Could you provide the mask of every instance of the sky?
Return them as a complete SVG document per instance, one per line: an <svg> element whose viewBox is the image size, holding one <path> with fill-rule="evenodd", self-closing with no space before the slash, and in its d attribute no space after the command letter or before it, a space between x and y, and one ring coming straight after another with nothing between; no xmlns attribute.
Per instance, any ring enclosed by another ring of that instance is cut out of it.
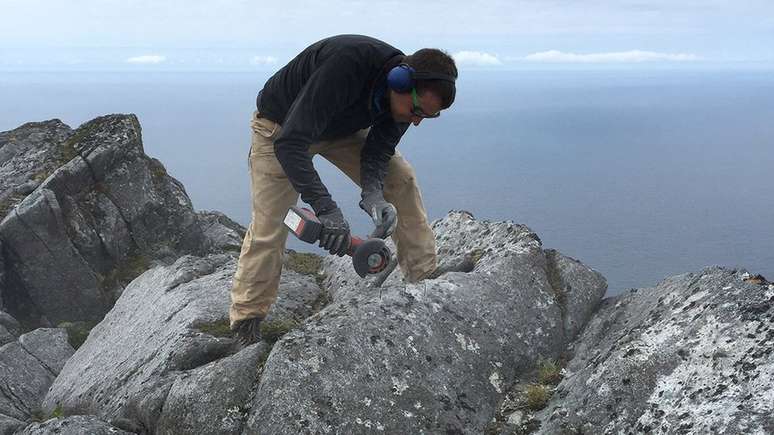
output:
<svg viewBox="0 0 774 435"><path fill-rule="evenodd" d="M225 70L278 69L304 47L327 36L345 33L367 34L386 41L408 53L423 47L437 47L452 53L461 68L495 69L605 65L693 67L711 65L752 66L771 67L774 59L774 0L546 0L300 1L265 2L242 0L0 0L0 70L62 69Z"/></svg>

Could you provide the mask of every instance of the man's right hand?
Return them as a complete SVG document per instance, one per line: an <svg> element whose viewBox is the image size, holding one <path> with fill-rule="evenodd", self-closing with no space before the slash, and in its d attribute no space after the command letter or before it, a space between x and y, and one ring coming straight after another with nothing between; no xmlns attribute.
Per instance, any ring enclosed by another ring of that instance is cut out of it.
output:
<svg viewBox="0 0 774 435"><path fill-rule="evenodd" d="M330 253L335 255L342 256L346 255L349 251L351 240L350 229L348 224L339 208L335 208L325 213L316 216L322 224L322 228L319 246L325 249Z"/></svg>

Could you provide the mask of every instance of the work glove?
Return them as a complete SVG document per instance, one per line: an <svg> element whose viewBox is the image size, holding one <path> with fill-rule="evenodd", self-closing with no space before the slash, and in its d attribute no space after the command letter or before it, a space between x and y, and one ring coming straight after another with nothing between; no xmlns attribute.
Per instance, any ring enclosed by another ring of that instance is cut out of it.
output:
<svg viewBox="0 0 774 435"><path fill-rule="evenodd" d="M335 208L325 213L317 216L322 225L320 237L319 246L325 249L331 254L342 256L346 255L349 251L351 240L350 229L348 224L339 208Z"/></svg>
<svg viewBox="0 0 774 435"><path fill-rule="evenodd" d="M369 214L373 220L376 227L371 236L385 239L393 233L397 224L397 210L393 205L385 200L381 191L372 191L370 192L363 192L361 196L362 198L359 204L361 208Z"/></svg>

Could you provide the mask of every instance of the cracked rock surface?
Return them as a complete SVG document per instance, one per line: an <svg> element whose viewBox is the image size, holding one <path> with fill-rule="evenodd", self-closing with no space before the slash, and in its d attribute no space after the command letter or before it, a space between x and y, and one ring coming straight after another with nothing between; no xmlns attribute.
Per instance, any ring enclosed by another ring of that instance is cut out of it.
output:
<svg viewBox="0 0 774 435"><path fill-rule="evenodd" d="M542 422L539 434L573 433L671 433L766 434L774 432L774 286L762 279L754 280L743 270L710 267L698 272L669 277L653 288L640 289L605 301L574 346L575 355L567 368L567 373L548 406L535 417Z"/></svg>
<svg viewBox="0 0 774 435"><path fill-rule="evenodd" d="M167 434L217 434L240 433L251 396L254 392L258 361L266 356L267 348L264 342L240 350L228 330L229 294L236 265L234 255L214 254L206 257L184 256L171 265L155 267L134 280L125 290L113 308L91 332L87 340L69 360L47 394L43 406L44 412L51 412L59 406L66 415L77 414L94 415L117 426L137 432ZM281 280L279 298L270 315L277 320L293 320L311 315L310 305L302 302L318 300L320 291L313 277L285 271Z"/></svg>
<svg viewBox="0 0 774 435"><path fill-rule="evenodd" d="M0 226L0 264L4 265L0 280L0 296L6 310L29 328L58 324L65 321L99 321L110 308L126 284L155 263L169 263L185 254L202 254L212 243L203 233L198 218L182 185L167 174L162 164L144 154L139 123L134 115L108 115L91 120L73 131L58 120L26 124L12 131L0 133L0 170L3 192L15 192L13 197L0 198L4 218Z"/></svg>
<svg viewBox="0 0 774 435"><path fill-rule="evenodd" d="M397 275L387 281L381 291L367 288L354 272L350 259L328 256L325 261L326 285L334 301L278 342L267 361L244 433L482 433L510 384L540 358L556 357L586 320L606 290L605 279L596 272L555 252L545 252L538 237L528 227L507 222L478 221L467 212L455 212L432 224L437 236L440 261L475 251L478 262L471 273L452 272L435 279L413 284L401 283ZM549 262L548 255L561 258Z"/></svg>
<svg viewBox="0 0 774 435"><path fill-rule="evenodd" d="M80 415L67 417L51 419L41 423L35 423L28 426L23 430L15 434L18 435L82 435L86 434L91 435L130 435L134 433L122 430L111 425L92 416L84 416Z"/></svg>
<svg viewBox="0 0 774 435"><path fill-rule="evenodd" d="M40 405L48 389L60 371L65 362L75 351L68 345L65 330L55 328L53 329L39 329L22 335L18 340L10 341L0 347L0 433L11 433L22 428L32 419L41 415Z"/></svg>

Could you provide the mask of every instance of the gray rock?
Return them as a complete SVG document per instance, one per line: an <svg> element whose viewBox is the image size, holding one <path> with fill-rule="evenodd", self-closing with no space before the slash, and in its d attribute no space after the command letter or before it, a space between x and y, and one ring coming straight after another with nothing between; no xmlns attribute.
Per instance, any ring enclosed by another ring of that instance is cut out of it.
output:
<svg viewBox="0 0 774 435"><path fill-rule="evenodd" d="M654 288L642 289L605 301L574 346L575 355L567 367L567 373L547 408L534 417L542 423L539 434L590 432L602 434L635 433L774 433L774 397L774 346L774 286L744 282L747 272L714 267L702 271L667 278Z"/></svg>
<svg viewBox="0 0 774 435"><path fill-rule="evenodd" d="M59 328L40 328L19 337L19 342L23 348L33 356L45 367L57 375L64 366L66 362L73 354L74 350L68 342L68 338L66 330Z"/></svg>
<svg viewBox="0 0 774 435"><path fill-rule="evenodd" d="M79 415L52 419L40 423L35 423L28 426L16 435L82 435L86 434L91 435L130 435L134 432L128 432L115 427L93 416Z"/></svg>
<svg viewBox="0 0 774 435"><path fill-rule="evenodd" d="M231 284L237 260L227 253L202 258L187 255L169 266L159 266L144 273L127 287L113 308L91 332L87 340L69 360L46 396L43 407L48 412L61 405L66 414L92 414L112 422L123 421L150 433L201 434L235 429L238 434L248 397L255 391L256 360L263 357L263 347L257 346L239 351L228 329L228 312ZM287 307L284 312L300 314L293 310L305 304L283 302L289 295L303 295L307 299L313 298L303 290L287 288L303 281L303 288L315 285L313 279L289 271L283 275L277 307ZM193 422L209 422L203 428ZM294 320L280 318L274 313L275 320ZM193 406L194 399L201 402Z"/></svg>
<svg viewBox="0 0 774 435"><path fill-rule="evenodd" d="M10 131L0 132L0 221L4 218L16 205L42 181L55 170L57 166L67 161L67 151L61 146L73 133L72 129L57 119L43 122L28 123Z"/></svg>
<svg viewBox="0 0 774 435"><path fill-rule="evenodd" d="M202 211L197 213L205 237L208 241L211 248L217 251L226 251L240 253L242 242L246 233L246 229L239 224L229 218L225 214L215 211Z"/></svg>
<svg viewBox="0 0 774 435"><path fill-rule="evenodd" d="M549 279L550 266L538 237L524 225L476 221L469 213L455 212L434 224L441 260L474 252L479 261L472 273L454 272L415 284L388 284L379 291L364 288L364 282L356 278L348 259L326 258L327 284L335 301L277 343L265 365L245 433L361 433L382 431L388 433L481 433L494 414L500 399L519 373L529 369L541 358L558 356L568 342L563 311ZM579 268L565 272L589 276L563 278L573 283L573 291L566 294L566 303L575 304L572 313L581 313L583 301L601 297L605 289L604 281L594 270Z"/></svg>
<svg viewBox="0 0 774 435"><path fill-rule="evenodd" d="M56 374L44 366L32 355L28 352L17 342L11 342L0 347L0 415L21 421L29 420L39 412L40 404L53 381Z"/></svg>
<svg viewBox="0 0 774 435"><path fill-rule="evenodd" d="M0 435L13 435L19 430L25 427L26 423L20 420L0 414Z"/></svg>
<svg viewBox="0 0 774 435"><path fill-rule="evenodd" d="M0 310L0 346L5 344L16 340L20 333L21 328L18 322L10 315Z"/></svg>
<svg viewBox="0 0 774 435"><path fill-rule="evenodd" d="M255 383L259 362L270 349L265 343L259 343L245 349L237 354L218 360L190 371L176 379L170 389L157 424L156 434L181 434L220 435L241 433L246 410L245 405L254 393Z"/></svg>
<svg viewBox="0 0 774 435"><path fill-rule="evenodd" d="M182 185L167 174L162 164L144 154L139 123L134 115L110 115L89 121L73 132L62 125L52 139L60 153L59 167L17 205L0 225L0 237L6 273L3 298L9 311L28 326L59 324L64 321L98 321L103 317L128 282L155 263L169 263L182 255L203 253L207 244L196 215ZM4 135L10 136L28 133L31 128L25 126ZM14 184L17 192L27 191L29 186L26 181ZM23 160L30 166L37 161Z"/></svg>

